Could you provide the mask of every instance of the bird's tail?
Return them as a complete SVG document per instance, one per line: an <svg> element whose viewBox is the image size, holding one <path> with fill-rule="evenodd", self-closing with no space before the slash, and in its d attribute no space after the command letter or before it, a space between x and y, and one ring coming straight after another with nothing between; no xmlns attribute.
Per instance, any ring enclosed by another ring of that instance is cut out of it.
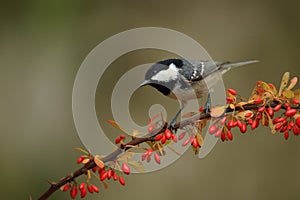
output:
<svg viewBox="0 0 300 200"><path fill-rule="evenodd" d="M221 64L221 69L223 74L224 73L231 69L232 68L238 67L241 66L250 64L259 62L259 60L246 60L248 61L232 62L226 62Z"/></svg>

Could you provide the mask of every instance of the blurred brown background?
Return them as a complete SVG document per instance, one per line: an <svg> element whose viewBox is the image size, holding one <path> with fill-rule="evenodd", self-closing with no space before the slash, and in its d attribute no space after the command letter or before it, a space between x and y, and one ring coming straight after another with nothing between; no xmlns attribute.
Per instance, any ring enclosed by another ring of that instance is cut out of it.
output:
<svg viewBox="0 0 300 200"><path fill-rule="evenodd" d="M219 0L201 1L44 1L19 1L1 2L0 13L0 90L1 94L0 103L1 116L0 121L0 159L1 199L29 199L30 193L35 200L48 187L46 180L56 180L77 168L76 159L78 155L72 148L82 146L73 123L71 102L73 82L80 64L86 56L96 45L110 36L131 28L149 26L170 28L187 34L202 44L215 60L240 60L252 58L262 60L259 64L234 70L228 73L224 78L226 87L233 87L241 94L247 97L257 80L264 80L278 85L283 72L290 71L292 75L299 75L300 30L299 1L223 1ZM99 195L89 195L86 199L175 199L300 199L300 193L300 142L299 138L292 136L286 142L281 134L272 135L267 128L261 128L241 136L236 130L233 142L217 144L209 156L202 160L197 159L190 150L180 159L169 167L154 173L126 177L127 187L114 183L109 184L110 189L104 192L102 187ZM109 102L111 86L110 80L116 80L121 75L120 66L127 70L138 64L155 61L168 56L165 52L146 50L126 55L114 62L105 79L100 83L97 95L97 110L100 121L110 119ZM174 108L177 104L163 97L151 88L139 91L133 96L131 108L133 118L139 118L139 123L145 122L147 109L143 103L148 95L152 95L153 103L161 102ZM58 192L50 199L70 199L69 195ZM147 106L152 104L148 99Z"/></svg>

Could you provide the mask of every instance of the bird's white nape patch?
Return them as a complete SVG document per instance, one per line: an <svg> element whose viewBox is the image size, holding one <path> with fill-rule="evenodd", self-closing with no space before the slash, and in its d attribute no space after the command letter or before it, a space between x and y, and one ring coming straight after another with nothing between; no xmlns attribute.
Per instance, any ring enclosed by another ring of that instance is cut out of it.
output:
<svg viewBox="0 0 300 200"><path fill-rule="evenodd" d="M171 80L176 80L178 76L178 70L176 66L174 65L176 64L171 63L168 68L169 69L163 70L159 72L150 79L155 80L162 82L167 82Z"/></svg>

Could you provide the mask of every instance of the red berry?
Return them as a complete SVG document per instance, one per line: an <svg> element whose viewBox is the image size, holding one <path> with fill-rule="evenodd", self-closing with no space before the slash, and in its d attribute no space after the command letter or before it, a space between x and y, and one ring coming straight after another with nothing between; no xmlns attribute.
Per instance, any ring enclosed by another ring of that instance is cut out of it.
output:
<svg viewBox="0 0 300 200"><path fill-rule="evenodd" d="M92 170L94 172L96 172L98 168L97 166L95 167L93 167Z"/></svg>
<svg viewBox="0 0 300 200"><path fill-rule="evenodd" d="M234 101L233 98L229 97L226 98L227 103L232 103Z"/></svg>
<svg viewBox="0 0 300 200"><path fill-rule="evenodd" d="M259 98L255 98L257 99L254 99L255 104L259 104L263 103L263 100Z"/></svg>
<svg viewBox="0 0 300 200"><path fill-rule="evenodd" d="M273 120L273 124L281 123L281 122L285 123L286 119L282 117L280 118L276 118Z"/></svg>
<svg viewBox="0 0 300 200"><path fill-rule="evenodd" d="M172 139L176 144L178 140L177 139L176 135L174 134L172 134Z"/></svg>
<svg viewBox="0 0 300 200"><path fill-rule="evenodd" d="M287 101L284 105L285 108L288 109L290 108L290 105Z"/></svg>
<svg viewBox="0 0 300 200"><path fill-rule="evenodd" d="M225 141L226 137L225 138L225 133L223 131L221 134L221 140L224 141Z"/></svg>
<svg viewBox="0 0 300 200"><path fill-rule="evenodd" d="M300 118L299 116L296 120L296 124L299 128L300 126Z"/></svg>
<svg viewBox="0 0 300 200"><path fill-rule="evenodd" d="M262 114L260 113L259 112L257 116L257 120L263 119L262 118Z"/></svg>
<svg viewBox="0 0 300 200"><path fill-rule="evenodd" d="M160 160L160 156L156 153L155 152L154 157L155 160L159 165L161 161Z"/></svg>
<svg viewBox="0 0 300 200"><path fill-rule="evenodd" d="M198 112L203 112L204 111L204 107L200 107L198 110L200 111Z"/></svg>
<svg viewBox="0 0 300 200"><path fill-rule="evenodd" d="M270 106L268 109L267 107L267 112L272 119L274 115L274 112L272 108Z"/></svg>
<svg viewBox="0 0 300 200"><path fill-rule="evenodd" d="M70 189L71 186L70 183L68 183L64 185L63 190L64 192Z"/></svg>
<svg viewBox="0 0 300 200"><path fill-rule="evenodd" d="M275 106L274 109L275 112L279 111L281 108L281 104L279 104Z"/></svg>
<svg viewBox="0 0 300 200"><path fill-rule="evenodd" d="M88 185L88 187L87 187L89 192L92 193L94 192L92 185Z"/></svg>
<svg viewBox="0 0 300 200"><path fill-rule="evenodd" d="M166 140L167 140L165 135L163 135L161 140L161 144L165 144Z"/></svg>
<svg viewBox="0 0 300 200"><path fill-rule="evenodd" d="M253 121L253 119L249 119L248 122L248 124L252 125Z"/></svg>
<svg viewBox="0 0 300 200"><path fill-rule="evenodd" d="M81 198L84 198L86 196L87 192L85 188L81 190L80 189L81 194Z"/></svg>
<svg viewBox="0 0 300 200"><path fill-rule="evenodd" d="M93 191L97 193L99 192L99 190L97 186L93 185L91 185Z"/></svg>
<svg viewBox="0 0 300 200"><path fill-rule="evenodd" d="M148 155L147 158L147 159L148 164L151 160L151 156Z"/></svg>
<svg viewBox="0 0 300 200"><path fill-rule="evenodd" d="M265 108L265 106L261 106L258 110L260 112L264 112Z"/></svg>
<svg viewBox="0 0 300 200"><path fill-rule="evenodd" d="M81 183L79 186L80 191L81 190L85 189L85 183Z"/></svg>
<svg viewBox="0 0 300 200"><path fill-rule="evenodd" d="M230 130L233 126L234 128L235 123L232 119L228 121L228 124L227 126Z"/></svg>
<svg viewBox="0 0 300 200"><path fill-rule="evenodd" d="M197 138L195 138L192 140L192 144L194 148L196 148L200 146L198 142Z"/></svg>
<svg viewBox="0 0 300 200"><path fill-rule="evenodd" d="M156 141L160 141L162 139L163 135L161 132L160 134L158 134L155 138Z"/></svg>
<svg viewBox="0 0 300 200"><path fill-rule="evenodd" d="M120 134L120 136L121 140L125 139L125 135L124 134Z"/></svg>
<svg viewBox="0 0 300 200"><path fill-rule="evenodd" d="M166 129L165 134L166 139L170 139L172 135L172 132L168 129Z"/></svg>
<svg viewBox="0 0 300 200"><path fill-rule="evenodd" d="M233 136L230 130L229 132L228 130L227 135L229 140L232 140L233 138Z"/></svg>
<svg viewBox="0 0 300 200"><path fill-rule="evenodd" d="M296 109L290 109L292 108L288 109L287 108L285 115L289 117L290 117L295 115L297 111Z"/></svg>
<svg viewBox="0 0 300 200"><path fill-rule="evenodd" d="M130 169L127 163L123 163L122 166L122 170L125 174L129 175L127 174L130 174Z"/></svg>
<svg viewBox="0 0 300 200"><path fill-rule="evenodd" d="M78 164L82 162L85 158L85 156L80 156L77 160L77 162Z"/></svg>
<svg viewBox="0 0 300 200"><path fill-rule="evenodd" d="M227 92L233 95L236 95L238 93L233 89L228 89Z"/></svg>
<svg viewBox="0 0 300 200"><path fill-rule="evenodd" d="M285 131L284 136L285 139L287 140L289 137L289 132L287 131Z"/></svg>
<svg viewBox="0 0 300 200"><path fill-rule="evenodd" d="M145 151L142 155L142 161L144 161L148 155L148 151Z"/></svg>
<svg viewBox="0 0 300 200"><path fill-rule="evenodd" d="M115 144L116 144L120 143L121 139L119 136L117 139L116 137Z"/></svg>
<svg viewBox="0 0 300 200"><path fill-rule="evenodd" d="M221 133L222 133L222 129L218 129L214 136L216 137L220 137Z"/></svg>
<svg viewBox="0 0 300 200"><path fill-rule="evenodd" d="M280 131L281 132L285 132L288 128L288 126L287 125L283 125Z"/></svg>
<svg viewBox="0 0 300 200"><path fill-rule="evenodd" d="M154 127L154 125L150 125L148 128L148 131L149 133L153 131Z"/></svg>
<svg viewBox="0 0 300 200"><path fill-rule="evenodd" d="M75 198L77 195L78 191L78 187L75 185L74 185L71 190L70 193L71 198L74 199L75 199Z"/></svg>
<svg viewBox="0 0 300 200"><path fill-rule="evenodd" d="M294 125L293 128L293 132L295 135L299 135L300 133L300 128L298 126Z"/></svg>
<svg viewBox="0 0 300 200"><path fill-rule="evenodd" d="M183 132L179 135L178 139L180 140L184 138L186 133L187 132Z"/></svg>
<svg viewBox="0 0 300 200"><path fill-rule="evenodd" d="M187 145L190 141L190 139L186 139L188 140L185 140L182 144L183 147Z"/></svg>
<svg viewBox="0 0 300 200"><path fill-rule="evenodd" d="M276 131L282 128L282 123L280 123L276 125L275 128Z"/></svg>
<svg viewBox="0 0 300 200"><path fill-rule="evenodd" d="M222 125L226 123L227 117L223 117L220 121L221 126Z"/></svg>
<svg viewBox="0 0 300 200"><path fill-rule="evenodd" d="M292 103L296 105L299 104L299 100L295 99L294 100L293 98Z"/></svg>
<svg viewBox="0 0 300 200"><path fill-rule="evenodd" d="M291 130L293 128L294 124L294 122L292 120L288 125L288 129Z"/></svg>
<svg viewBox="0 0 300 200"><path fill-rule="evenodd" d="M118 180L118 176L115 172L113 175L113 178L115 181Z"/></svg>
<svg viewBox="0 0 300 200"><path fill-rule="evenodd" d="M215 126L214 124L210 126L208 130L210 134L214 134L218 129L216 126L216 124Z"/></svg>
<svg viewBox="0 0 300 200"><path fill-rule="evenodd" d="M151 156L153 152L153 149L151 148L149 149L148 150L148 155Z"/></svg>
<svg viewBox="0 0 300 200"><path fill-rule="evenodd" d="M253 113L249 112L245 114L245 117L248 118L252 116L252 114Z"/></svg>
<svg viewBox="0 0 300 200"><path fill-rule="evenodd" d="M101 167L99 167L98 172L100 175L101 173L104 169L106 167L103 166Z"/></svg>
<svg viewBox="0 0 300 200"><path fill-rule="evenodd" d="M240 129L241 132L244 133L247 131L247 127L246 124L242 123L242 125Z"/></svg>
<svg viewBox="0 0 300 200"><path fill-rule="evenodd" d="M239 128L241 128L243 123L239 120L237 120L237 124Z"/></svg>
<svg viewBox="0 0 300 200"><path fill-rule="evenodd" d="M107 178L107 173L104 169L102 172L101 170L100 176L100 180L103 181Z"/></svg>
<svg viewBox="0 0 300 200"><path fill-rule="evenodd" d="M251 126L252 131L253 130L258 127L259 123L260 122L256 119L257 120L254 120Z"/></svg>
<svg viewBox="0 0 300 200"><path fill-rule="evenodd" d="M119 176L119 181L121 185L125 185L125 181L123 177L121 176Z"/></svg>
<svg viewBox="0 0 300 200"><path fill-rule="evenodd" d="M113 172L115 172L111 169L110 168L107 172L107 178L109 179L113 176Z"/></svg>

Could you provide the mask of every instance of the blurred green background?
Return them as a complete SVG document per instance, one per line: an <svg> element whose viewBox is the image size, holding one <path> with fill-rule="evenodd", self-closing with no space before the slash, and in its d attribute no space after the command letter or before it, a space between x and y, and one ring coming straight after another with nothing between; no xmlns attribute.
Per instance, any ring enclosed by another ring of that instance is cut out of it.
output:
<svg viewBox="0 0 300 200"><path fill-rule="evenodd" d="M71 150L75 147L82 146L75 129L72 116L72 89L77 70L85 57L96 45L110 36L131 28L150 26L166 27L185 33L201 43L215 60L239 60L256 58L262 61L258 64L234 70L224 76L226 87L234 87L242 95L248 97L257 80L264 80L278 85L283 72L288 71L293 75L299 76L300 28L299 1L238 1L232 0L186 1L46 1L29 0L1 2L0 13L0 96L0 131L1 135L0 146L0 177L1 199L29 199L29 194L35 199L48 188L47 180L55 181L77 168L76 159L80 153ZM101 192L97 195L89 195L86 199L175 199L300 199L300 172L300 139L293 136L286 142L281 134L272 135L266 127L244 135L234 132L234 142L218 143L209 156L202 160L197 159L190 150L178 161L169 167L154 173L126 177L127 187L114 183L109 184L109 190ZM130 53L117 59L99 85L96 99L98 116L101 123L111 117L109 100L112 87L111 79L115 81L121 74L120 68L129 69L133 66L165 58L169 55L165 52L147 50ZM147 120L147 108L153 103L161 102L174 111L177 103L163 97L150 87L142 91L136 91L130 107L133 118L142 123ZM69 195L57 191L51 199L70 199ZM115 134L115 129L105 128Z"/></svg>

